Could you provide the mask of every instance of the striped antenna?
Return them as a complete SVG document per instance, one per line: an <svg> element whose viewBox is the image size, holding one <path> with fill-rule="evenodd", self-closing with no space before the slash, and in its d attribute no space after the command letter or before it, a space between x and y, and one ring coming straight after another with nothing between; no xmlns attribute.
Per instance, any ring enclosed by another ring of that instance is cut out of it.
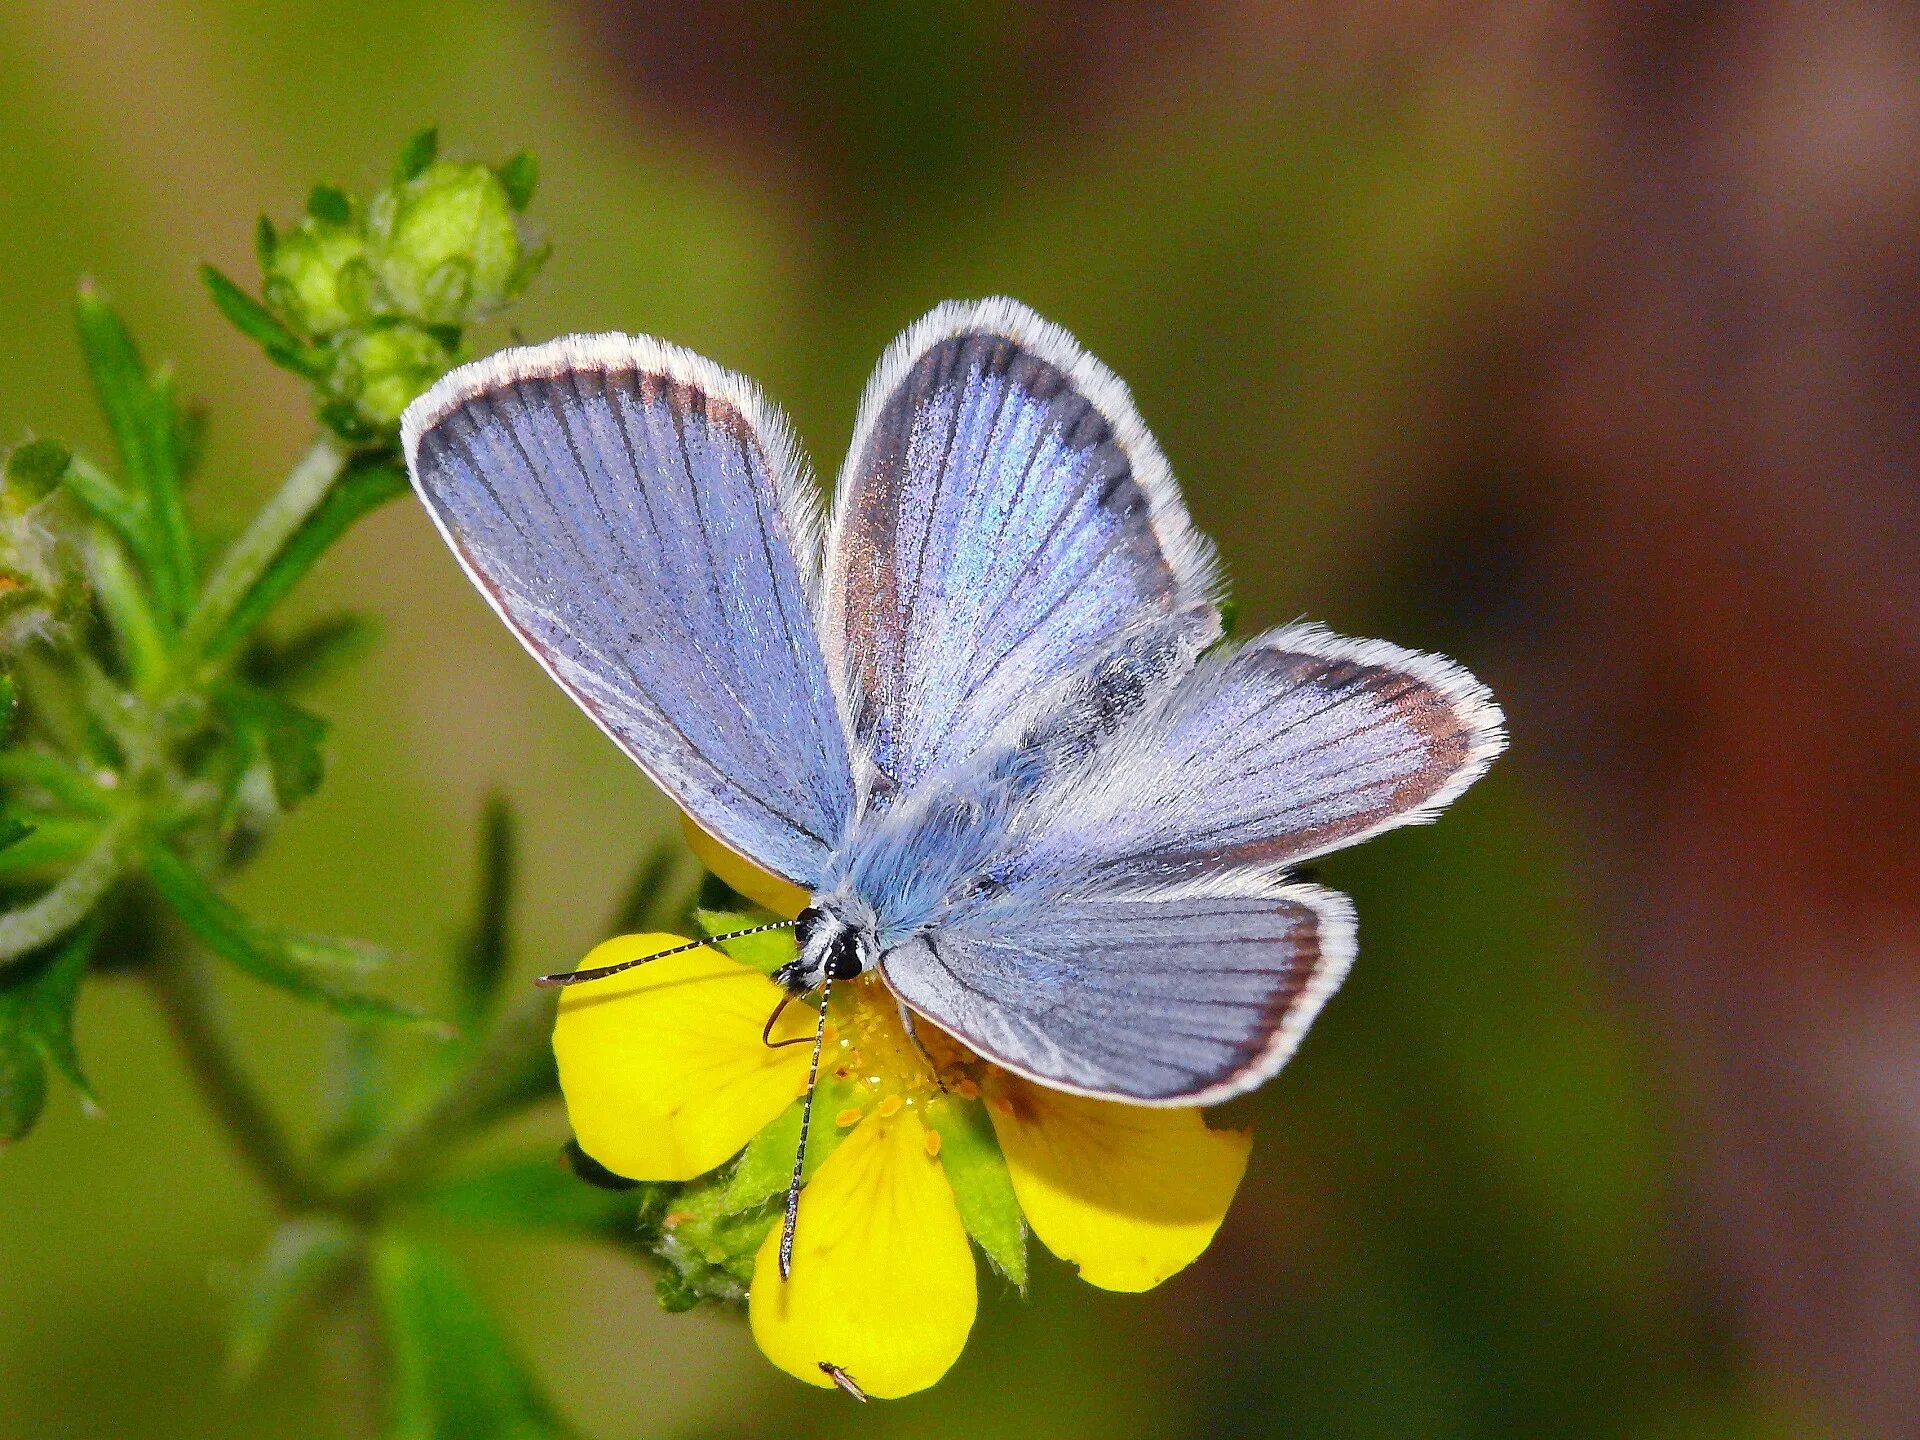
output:
<svg viewBox="0 0 1920 1440"><path fill-rule="evenodd" d="M661 958L746 936L794 926L796 922L791 919L760 925L680 945L611 965L569 972L558 972L538 977L534 983L541 988L557 988L609 977Z"/></svg>

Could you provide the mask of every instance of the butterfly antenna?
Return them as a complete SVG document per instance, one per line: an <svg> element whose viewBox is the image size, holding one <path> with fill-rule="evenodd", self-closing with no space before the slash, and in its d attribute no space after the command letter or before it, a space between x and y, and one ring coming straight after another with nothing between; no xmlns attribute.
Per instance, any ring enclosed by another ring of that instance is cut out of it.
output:
<svg viewBox="0 0 1920 1440"><path fill-rule="evenodd" d="M783 1282L789 1278L807 1144L833 979L829 976L824 983L819 1019L817 1023L803 1104L799 1140L786 1201L779 1253L779 1271Z"/></svg>
<svg viewBox="0 0 1920 1440"><path fill-rule="evenodd" d="M760 925L680 945L611 965L569 972L558 972L538 977L534 983L540 988L556 988L606 978L661 958L751 935L794 926L796 922L791 919Z"/></svg>

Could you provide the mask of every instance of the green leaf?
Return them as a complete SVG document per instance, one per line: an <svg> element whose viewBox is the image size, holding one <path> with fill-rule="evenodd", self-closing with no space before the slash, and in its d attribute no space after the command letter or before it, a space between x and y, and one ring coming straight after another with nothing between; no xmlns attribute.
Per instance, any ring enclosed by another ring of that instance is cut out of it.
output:
<svg viewBox="0 0 1920 1440"><path fill-rule="evenodd" d="M277 602L336 540L361 517L409 489L404 469L389 458L360 461L346 471L285 544L204 648L207 658L217 658L247 636Z"/></svg>
<svg viewBox="0 0 1920 1440"><path fill-rule="evenodd" d="M404 184L416 178L434 163L438 155L438 127L428 127L415 133L402 148L395 170L395 184Z"/></svg>
<svg viewBox="0 0 1920 1440"><path fill-rule="evenodd" d="M319 618L284 638L256 637L245 650L239 668L249 681L266 689L285 692L306 690L337 674L344 666L368 653L379 633L378 624L369 617L351 613Z"/></svg>
<svg viewBox="0 0 1920 1440"><path fill-rule="evenodd" d="M626 1244L642 1244L658 1233L659 1221L674 1185L633 1184L616 1191L582 1183L559 1155L547 1152L505 1160L436 1184L422 1196L422 1203L439 1215L463 1223L558 1231Z"/></svg>
<svg viewBox="0 0 1920 1440"><path fill-rule="evenodd" d="M85 553L95 595L116 641L126 670L140 690L145 690L164 673L168 662L169 643L154 612L152 600L129 559L123 540L106 526L94 526L87 540Z"/></svg>
<svg viewBox="0 0 1920 1440"><path fill-rule="evenodd" d="M271 1347L287 1332L300 1315L322 1297L360 1252L358 1232L341 1220L320 1216L304 1216L283 1222L256 1263L236 1308L228 1334L226 1367L230 1380L237 1383L249 1379Z"/></svg>
<svg viewBox="0 0 1920 1440"><path fill-rule="evenodd" d="M236 328L259 345L272 362L309 380L324 378L331 364L323 350L306 342L289 329L262 304L212 265L202 264L201 275L217 308Z"/></svg>
<svg viewBox="0 0 1920 1440"><path fill-rule="evenodd" d="M8 455L5 468L5 485L23 506L38 503L62 482L72 458L69 448L54 439L39 439L19 446Z"/></svg>
<svg viewBox="0 0 1920 1440"><path fill-rule="evenodd" d="M495 795L488 798L482 814L479 841L479 872L474 919L455 956L455 1022L469 1031L477 1027L495 1010L510 960L510 916L516 868L516 822L505 798Z"/></svg>
<svg viewBox="0 0 1920 1440"><path fill-rule="evenodd" d="M8 812L0 812L0 853L11 849L19 842L35 832L36 827L21 820L16 816Z"/></svg>
<svg viewBox="0 0 1920 1440"><path fill-rule="evenodd" d="M0 836L12 835L10 839L0 839L0 880L29 875L47 868L70 865L80 859L98 839L99 826L92 821L43 816L30 825L9 813L0 813Z"/></svg>
<svg viewBox="0 0 1920 1440"><path fill-rule="evenodd" d="M697 875L689 875L685 884L671 884L676 871L691 868L683 865L685 853L682 847L670 841L658 844L642 861L616 909L606 930L610 936L657 931L678 932L685 924L693 892L698 883Z"/></svg>
<svg viewBox="0 0 1920 1440"><path fill-rule="evenodd" d="M17 689L11 675L0 671L0 742L4 742L10 735L17 708Z"/></svg>
<svg viewBox="0 0 1920 1440"><path fill-rule="evenodd" d="M89 284L81 289L76 311L85 359L129 479L134 483L150 523L154 542L149 559L158 563L150 577L168 615L176 621L184 617L194 592L195 554L182 503L178 430L171 384L164 376L149 376L126 324Z"/></svg>
<svg viewBox="0 0 1920 1440"><path fill-rule="evenodd" d="M44 1108L47 1091L45 1068L39 1053L23 1036L0 1026L0 1144L23 1139L37 1122Z"/></svg>
<svg viewBox="0 0 1920 1440"><path fill-rule="evenodd" d="M997 1269L1017 1286L1024 1288L1027 1280L1026 1226L1004 1158L983 1105L954 1096L941 1096L926 1106L925 1119L942 1141L939 1156L966 1229Z"/></svg>
<svg viewBox="0 0 1920 1440"><path fill-rule="evenodd" d="M787 928L746 935L719 943L717 948L742 963L765 974L771 974L782 965L794 959L797 952L793 929ZM701 908L695 911L694 918L703 935L711 937L778 922L782 918L767 911L738 911Z"/></svg>
<svg viewBox="0 0 1920 1440"><path fill-rule="evenodd" d="M325 720L266 690L236 681L223 681L212 690L212 698L228 722L244 753L268 765L279 807L287 810L317 791L324 777L323 745L330 728Z"/></svg>
<svg viewBox="0 0 1920 1440"><path fill-rule="evenodd" d="M484 1303L449 1254L418 1237L394 1233L383 1237L375 1247L373 1273L392 1361L391 1415L388 1440L559 1440L577 1434L560 1420L498 1328Z"/></svg>
<svg viewBox="0 0 1920 1440"><path fill-rule="evenodd" d="M17 1140L29 1132L43 1110L47 1091L45 1068L50 1063L91 1103L94 1095L83 1071L72 1033L75 1002L100 929L98 922L82 927L63 942L28 957L0 973L0 1140Z"/></svg>
<svg viewBox="0 0 1920 1440"><path fill-rule="evenodd" d="M158 893L213 953L255 978L349 1017L418 1023L427 1019L414 1009L347 987L337 977L338 967L314 963L315 941L289 937L257 924L225 900L211 885L160 841L150 841L141 853L144 866Z"/></svg>
<svg viewBox="0 0 1920 1440"><path fill-rule="evenodd" d="M254 237L256 257L263 272L270 268L279 240L277 230L271 218L263 213L256 222Z"/></svg>
<svg viewBox="0 0 1920 1440"><path fill-rule="evenodd" d="M531 152L521 151L498 167L497 174L511 206L516 211L524 211L530 203L537 185L538 175L538 162Z"/></svg>
<svg viewBox="0 0 1920 1440"><path fill-rule="evenodd" d="M150 577L156 566L164 566L164 559L156 557L143 506L118 483L83 458L74 456L65 477L65 488L79 503L107 525L141 563Z"/></svg>
<svg viewBox="0 0 1920 1440"><path fill-rule="evenodd" d="M309 215L323 223L341 226L350 225L352 218L352 206L348 196L339 187L324 183L315 186L310 193L306 208Z"/></svg>

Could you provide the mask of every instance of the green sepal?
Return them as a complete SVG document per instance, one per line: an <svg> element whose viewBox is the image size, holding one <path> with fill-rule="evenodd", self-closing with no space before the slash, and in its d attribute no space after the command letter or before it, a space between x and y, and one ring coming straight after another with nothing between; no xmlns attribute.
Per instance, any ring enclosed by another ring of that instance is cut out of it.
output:
<svg viewBox="0 0 1920 1440"><path fill-rule="evenodd" d="M366 514L407 491L408 483L404 469L385 457L360 461L350 466L281 549L204 649L208 659L219 657L252 632L267 613L346 530Z"/></svg>
<svg viewBox="0 0 1920 1440"><path fill-rule="evenodd" d="M747 1209L737 1209L728 1204L723 1181L711 1180L686 1186L674 1196L663 1215L655 1252L670 1269L671 1280L658 1291L666 1308L687 1308L699 1299L734 1305L743 1304L752 1278L756 1256L772 1227L779 1222L780 1206L771 1202Z"/></svg>
<svg viewBox="0 0 1920 1440"><path fill-rule="evenodd" d="M1022 1290L1027 1282L1027 1227L1011 1181L1010 1173L983 1105L956 1095L935 1097L925 1108L924 1119L941 1140L939 1156L966 1230L997 1269Z"/></svg>
<svg viewBox="0 0 1920 1440"><path fill-rule="evenodd" d="M387 1440L561 1440L576 1434L557 1415L493 1320L488 1308L451 1256L417 1235L388 1233L375 1242L372 1271L393 1368Z"/></svg>
<svg viewBox="0 0 1920 1440"><path fill-rule="evenodd" d="M395 183L403 185L419 176L437 159L439 147L437 127L426 127L411 136L400 151L394 174Z"/></svg>
<svg viewBox="0 0 1920 1440"><path fill-rule="evenodd" d="M338 978L342 965L328 962L366 953L337 948L330 956L326 946L342 944L291 936L262 927L231 905L197 872L158 840L149 842L140 853L143 865L159 894L203 943L221 958L254 978L348 1017L409 1023L436 1023L413 1008L348 987Z"/></svg>
<svg viewBox="0 0 1920 1440"><path fill-rule="evenodd" d="M37 503L59 486L65 476L72 459L70 448L57 441L43 438L18 446L7 456L4 475L8 499L23 509Z"/></svg>
<svg viewBox="0 0 1920 1440"><path fill-rule="evenodd" d="M526 210L532 199L538 182L538 163L535 156L523 150L501 164L496 171L511 207L517 212Z"/></svg>
<svg viewBox="0 0 1920 1440"><path fill-rule="evenodd" d="M361 1252L360 1233L344 1222L327 1216L299 1216L280 1225L255 1264L238 1299L227 1336L226 1369L229 1381L238 1384L251 1377L266 1354L306 1311L320 1300Z"/></svg>
<svg viewBox="0 0 1920 1440"><path fill-rule="evenodd" d="M751 1139L726 1177L719 1202L729 1211L737 1214L785 1194L790 1183L793 1163L798 1146L804 1100L797 1100ZM808 1181L851 1131L843 1131L834 1121L840 1111L853 1107L860 1097L854 1083L825 1076L818 1081L802 1183Z"/></svg>
<svg viewBox="0 0 1920 1440"><path fill-rule="evenodd" d="M786 928L742 936L718 943L716 948L751 968L768 975L795 958L797 949L792 928ZM699 908L694 911L694 919L702 934L708 938L777 922L781 918L768 911L740 911Z"/></svg>
<svg viewBox="0 0 1920 1440"><path fill-rule="evenodd" d="M309 344L287 327L262 304L212 265L203 263L200 273L215 305L234 326L260 346L272 362L310 381L324 378L330 367L330 361L323 349Z"/></svg>

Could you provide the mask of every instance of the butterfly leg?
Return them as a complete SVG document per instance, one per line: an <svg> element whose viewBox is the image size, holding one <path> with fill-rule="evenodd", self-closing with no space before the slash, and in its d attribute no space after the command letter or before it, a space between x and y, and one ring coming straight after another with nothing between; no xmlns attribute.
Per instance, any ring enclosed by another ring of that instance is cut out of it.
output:
<svg viewBox="0 0 1920 1440"><path fill-rule="evenodd" d="M907 1036L931 1072L939 1089L944 1093L949 1090L942 1076L940 1067L920 1037L918 1030L918 1018L904 1003L896 998L896 1004L901 1022Z"/></svg>

